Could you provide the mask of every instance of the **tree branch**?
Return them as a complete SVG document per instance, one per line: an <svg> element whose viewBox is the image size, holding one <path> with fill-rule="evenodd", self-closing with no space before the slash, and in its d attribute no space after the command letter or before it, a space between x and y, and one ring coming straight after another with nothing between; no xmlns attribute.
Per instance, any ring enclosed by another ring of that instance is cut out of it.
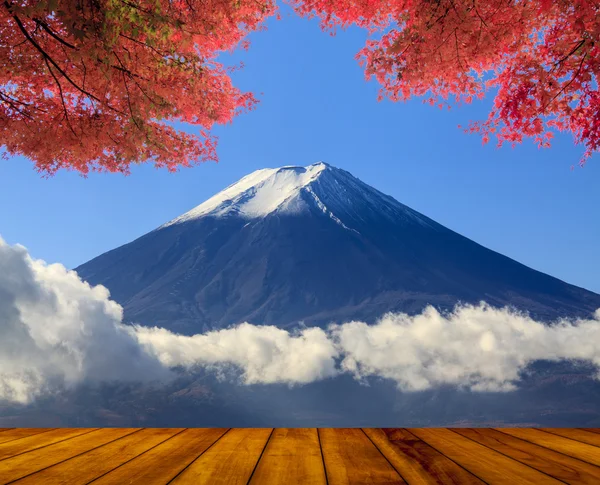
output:
<svg viewBox="0 0 600 485"><path fill-rule="evenodd" d="M575 48L571 50L568 54L554 64L555 69L559 64L561 64L568 58L578 50L586 41L586 39L582 39L575 47Z"/></svg>
<svg viewBox="0 0 600 485"><path fill-rule="evenodd" d="M47 24L41 20L36 18L32 19L39 25L50 35L55 39L59 41L62 44L72 49L78 50L79 49L75 46L69 43L64 40L51 30Z"/></svg>
<svg viewBox="0 0 600 485"><path fill-rule="evenodd" d="M73 86L79 91L90 98L95 100L102 104L104 103L101 100L75 83L66 73L44 50L31 36L25 28L19 17L18 17L12 13L12 6L8 1L4 1L4 4L12 17L23 34L26 38L35 48L41 54L48 65L48 62L53 65L62 76ZM110 109L123 115L123 113L106 103L106 106Z"/></svg>
<svg viewBox="0 0 600 485"><path fill-rule="evenodd" d="M162 53L153 47L146 43L140 41L136 39L130 37L124 34L119 34L120 36L133 42L143 46L153 51L161 57L161 59L166 57L166 54Z"/></svg>
<svg viewBox="0 0 600 485"><path fill-rule="evenodd" d="M7 104L13 109L19 113L23 116L33 121L34 120L32 116L28 113L15 104L11 98L7 96L0 92L0 102Z"/></svg>
<svg viewBox="0 0 600 485"><path fill-rule="evenodd" d="M68 114L68 111L64 101L64 97L62 89L60 82L53 72L51 67L46 58L45 62L51 75L55 81L58 87L60 95L62 105L66 121L70 129L75 136L78 136L71 124Z"/></svg>
<svg viewBox="0 0 600 485"><path fill-rule="evenodd" d="M546 110L554 100L568 88L579 75L581 71L585 57L583 57L580 63L577 71L569 81L568 83L561 88L558 92L545 106L541 108L538 112L545 112Z"/></svg>

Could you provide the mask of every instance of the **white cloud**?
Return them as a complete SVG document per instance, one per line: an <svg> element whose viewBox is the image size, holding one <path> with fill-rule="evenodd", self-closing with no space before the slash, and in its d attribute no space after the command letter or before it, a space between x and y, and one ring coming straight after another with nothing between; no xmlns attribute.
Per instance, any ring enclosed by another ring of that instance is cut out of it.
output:
<svg viewBox="0 0 600 485"><path fill-rule="evenodd" d="M296 334L271 326L257 326L244 323L235 327L193 336L176 335L164 329L136 327L137 338L148 352L154 354L166 366L181 366L192 367L200 365L207 367L218 368L225 364L232 364L242 369L244 382L248 384L265 383L307 383L333 376L337 374L335 358L338 354L333 343L321 328L306 328Z"/></svg>
<svg viewBox="0 0 600 485"><path fill-rule="evenodd" d="M393 379L401 390L421 390L442 385L454 385L474 390L501 391L513 389L518 383L520 371L535 360L583 359L600 366L600 310L591 320L563 321L549 327L515 312L490 308L485 305L460 307L449 315L442 315L431 308L414 317L401 314L384 316L376 325L354 322L331 326L327 331L317 328L305 328L292 333L272 326L259 326L246 323L230 328L189 337L174 334L164 329L122 325L122 307L110 300L108 291L102 286L91 287L61 265L31 259L23 246L9 246L0 237L0 400L27 403L42 393L60 390L63 386L119 380L136 381L157 381L170 377L172 367L181 366L191 369L199 366L219 372L232 367L241 370L244 384L273 383L303 384L349 372L358 379L376 376Z"/></svg>
<svg viewBox="0 0 600 485"><path fill-rule="evenodd" d="M49 265L39 260L32 260L22 246L9 246L0 238L0 399L25 403L41 393L80 383L116 380L144 381L164 378L169 372L161 363L141 349L132 331L121 324L122 308L110 299L108 291L102 286L91 287L80 280L76 273L58 264Z"/></svg>
<svg viewBox="0 0 600 485"><path fill-rule="evenodd" d="M446 384L469 388L476 391L501 391L514 389L520 373L527 365L537 360L562 360L583 359L600 366L600 311L596 312L594 320L562 321L550 326L537 322L522 314L505 309L495 309L482 304L478 306L462 306L446 317L430 307L421 314L413 317L404 314L386 315L373 327L361 322L352 322L331 328L332 335L343 358L341 368L361 379L367 376L379 376L395 380L402 390L422 390Z"/></svg>

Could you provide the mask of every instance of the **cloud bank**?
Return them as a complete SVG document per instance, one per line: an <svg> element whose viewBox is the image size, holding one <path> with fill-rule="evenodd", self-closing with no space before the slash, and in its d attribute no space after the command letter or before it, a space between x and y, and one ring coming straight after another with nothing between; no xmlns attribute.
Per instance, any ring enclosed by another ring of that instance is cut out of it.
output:
<svg viewBox="0 0 600 485"><path fill-rule="evenodd" d="M173 377L172 368L181 367L193 370L200 367L228 376L227 369L236 369L244 384L305 384L348 372L359 380L375 376L394 380L402 391L417 391L443 385L451 385L478 391L509 391L518 385L520 372L536 360L584 360L600 366L600 310L589 320L564 321L548 326L508 309L494 309L486 305L457 307L453 313L444 316L431 307L418 316L388 314L373 326L359 321L331 325L328 329L306 328L291 332L274 327L243 323L234 327L192 336L176 335L165 329L125 325L122 321L122 308L110 299L108 290L101 286L92 287L63 266L32 259L22 245L9 246L0 237L0 400L25 404L45 393L58 392L66 387L110 381L159 382Z"/></svg>
<svg viewBox="0 0 600 485"><path fill-rule="evenodd" d="M600 367L600 310L596 311L594 320L564 321L548 326L533 320L525 315L506 309L495 309L483 303L478 306L458 306L451 315L443 315L430 306L422 314L412 317L405 314L387 315L373 327L361 322L351 322L331 328L332 337L343 356L340 368L359 378L378 376L395 380L401 389L416 391L447 384L479 391L502 391L513 390L522 370L533 361L586 360Z"/></svg>
<svg viewBox="0 0 600 485"><path fill-rule="evenodd" d="M40 260L32 260L23 246L8 246L0 237L0 399L18 402L28 402L40 393L85 382L96 382L118 380L141 381L164 378L170 371L141 348L134 334L126 327L120 324L122 317L122 307L109 299L109 291L101 286L91 287L80 279L76 273L59 264L48 265Z"/></svg>
<svg viewBox="0 0 600 485"><path fill-rule="evenodd" d="M192 336L181 336L161 328L135 327L137 339L145 350L156 357L166 367L182 366L190 368L201 366L219 371L225 366L232 365L242 369L243 373L242 377L245 384L270 383L304 384L334 376L338 373L336 366L337 350L325 331L319 328L306 328L294 334L273 326L258 326L244 323L235 327Z"/></svg>

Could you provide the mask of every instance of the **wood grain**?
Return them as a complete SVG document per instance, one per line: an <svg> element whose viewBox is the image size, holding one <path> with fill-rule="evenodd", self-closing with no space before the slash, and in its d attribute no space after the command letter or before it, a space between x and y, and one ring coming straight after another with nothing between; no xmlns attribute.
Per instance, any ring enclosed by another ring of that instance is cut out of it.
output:
<svg viewBox="0 0 600 485"><path fill-rule="evenodd" d="M14 482L19 485L34 485L43 483L45 485L84 485L141 454L183 430L184 429L141 429L93 450L50 467Z"/></svg>
<svg viewBox="0 0 600 485"><path fill-rule="evenodd" d="M319 431L326 471L329 485L366 484L406 484L403 479L361 429L347 428L336 429L326 428Z"/></svg>
<svg viewBox="0 0 600 485"><path fill-rule="evenodd" d="M540 484L558 484L562 482L513 459L505 456L454 432L448 429L441 429L409 429L412 433L473 473L484 481L490 483Z"/></svg>
<svg viewBox="0 0 600 485"><path fill-rule="evenodd" d="M0 443L3 443L42 433L53 430L53 428L17 428L15 429L10 429L5 431L0 434Z"/></svg>
<svg viewBox="0 0 600 485"><path fill-rule="evenodd" d="M227 432L213 445L170 483L179 485L184 484L199 485L203 484L216 485L246 485L252 474L272 432L272 429L235 428Z"/></svg>
<svg viewBox="0 0 600 485"><path fill-rule="evenodd" d="M88 432L63 441L0 461L0 476L5 484L58 463L122 437L138 430L134 428L110 428Z"/></svg>
<svg viewBox="0 0 600 485"><path fill-rule="evenodd" d="M218 440L227 430L222 428L209 428L207 429L187 429L140 456L94 481L94 485L126 484L131 485L163 485L168 483L199 456Z"/></svg>
<svg viewBox="0 0 600 485"><path fill-rule="evenodd" d="M572 484L600 484L600 430L564 428L533 429L529 428L480 428L363 429L357 428L335 429L296 428L290 429L141 429L137 428L71 429L0 429L0 484L27 485L149 485L188 484L291 485L296 483L312 485L385 484L429 485L433 484L506 485L567 483Z"/></svg>
<svg viewBox="0 0 600 485"><path fill-rule="evenodd" d="M64 429L57 429L42 433L32 435L16 440L7 442L0 444L0 460L2 460L65 440L81 435L89 433L94 429L71 428L73 429L66 428Z"/></svg>
<svg viewBox="0 0 600 485"><path fill-rule="evenodd" d="M274 431L250 482L251 485L265 484L282 485L295 484L318 485L326 485L326 478L317 429L295 428L290 429L280 428Z"/></svg>
<svg viewBox="0 0 600 485"><path fill-rule="evenodd" d="M600 447L600 435L596 433L591 432L580 429L566 428L539 428L543 431L578 441L595 446Z"/></svg>
<svg viewBox="0 0 600 485"><path fill-rule="evenodd" d="M486 429L455 429L454 431L519 461L567 483L575 484L598 484L600 479L600 468L565 455L497 431Z"/></svg>
<svg viewBox="0 0 600 485"><path fill-rule="evenodd" d="M499 428L498 431L502 432L533 443L562 453L595 465L600 466L600 449L597 447L536 429L506 428Z"/></svg>
<svg viewBox="0 0 600 485"><path fill-rule="evenodd" d="M406 481L409 485L442 484L483 484L484 482L449 459L405 429L394 428L396 429L363 429L367 435Z"/></svg>

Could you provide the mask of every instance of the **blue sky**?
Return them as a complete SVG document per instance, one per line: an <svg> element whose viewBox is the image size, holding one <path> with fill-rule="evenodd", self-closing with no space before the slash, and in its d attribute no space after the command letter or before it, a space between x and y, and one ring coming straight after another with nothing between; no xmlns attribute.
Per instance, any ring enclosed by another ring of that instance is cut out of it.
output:
<svg viewBox="0 0 600 485"><path fill-rule="evenodd" d="M423 104L419 99L406 103L377 102L377 83L367 82L354 57L363 44L367 34L357 29L339 32L334 38L321 31L317 23L284 14L282 21L270 20L267 31L251 35L252 48L231 58L244 61L245 68L233 76L238 87L257 93L261 101L257 109L236 119L232 125L218 128L220 164L204 164L172 174L149 166L136 168L128 178L117 174L94 174L86 180L73 173L61 173L49 180L40 178L28 160L17 158L0 162L0 234L7 242L24 244L34 257L75 267L101 253L132 240L198 204L246 174L260 168L294 164L305 165L321 160L346 170L384 192L463 235L534 268L600 293L600 225L596 209L600 206L600 156L593 157L584 168L571 169L584 151L574 145L570 135L557 135L551 149L540 150L530 141L516 148L497 149L494 143L482 146L479 136L464 134L456 125L486 118L492 98L447 112Z"/></svg>

